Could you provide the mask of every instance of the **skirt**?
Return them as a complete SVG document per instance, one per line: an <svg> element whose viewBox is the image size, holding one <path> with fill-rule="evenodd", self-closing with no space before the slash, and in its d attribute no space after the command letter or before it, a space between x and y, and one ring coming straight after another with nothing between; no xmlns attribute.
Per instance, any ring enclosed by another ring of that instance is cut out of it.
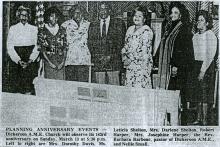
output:
<svg viewBox="0 0 220 147"><path fill-rule="evenodd" d="M17 64L12 61L10 61L9 64L10 67L9 68L10 91L8 92L19 93L24 93L22 94L29 92L34 93L34 89L33 80L36 76L37 77L38 66L39 66L37 62L33 62L29 64L26 68L22 68L19 64ZM32 46L14 46L15 50L22 61L27 62L28 62L30 56L34 47L34 45Z"/></svg>
<svg viewBox="0 0 220 147"><path fill-rule="evenodd" d="M69 81L75 81L84 82L88 82L89 80L89 66L87 65L69 65L65 67L65 79Z"/></svg>
<svg viewBox="0 0 220 147"><path fill-rule="evenodd" d="M209 103L213 103L214 99L215 80L215 62L213 61L205 73L204 78L200 81L199 82L198 78L203 61L195 61L193 67L193 69L191 73L191 77L187 80L187 99L188 97L187 101L190 102L196 102Z"/></svg>
<svg viewBox="0 0 220 147"><path fill-rule="evenodd" d="M49 63L45 60L47 59L44 59L44 77L50 79L60 80L64 80L65 78L65 67L63 66L64 67L58 70L56 67L55 69L51 67ZM55 65L57 66L61 64L63 60L64 56L63 54L59 55L58 53L56 54L47 54L48 59Z"/></svg>

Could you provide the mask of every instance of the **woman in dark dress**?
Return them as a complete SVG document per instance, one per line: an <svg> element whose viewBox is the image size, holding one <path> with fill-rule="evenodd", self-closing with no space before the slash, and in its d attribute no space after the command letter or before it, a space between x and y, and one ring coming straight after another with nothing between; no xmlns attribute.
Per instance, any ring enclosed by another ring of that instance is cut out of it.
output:
<svg viewBox="0 0 220 147"><path fill-rule="evenodd" d="M186 89L187 91L187 80L190 74L191 66L194 59L194 56L192 44L192 35L191 30L189 26L189 13L185 6L179 2L171 3L169 11L171 20L166 27L166 29L160 44L159 55L159 65L158 69L159 81L158 87L162 89L173 90L180 90L181 104L183 108L183 112L181 114L181 125L186 125L187 117L187 111L185 111L187 107L187 101L186 103L187 94Z"/></svg>
<svg viewBox="0 0 220 147"><path fill-rule="evenodd" d="M161 41L160 47L159 60L159 84L159 88L167 89L172 90L183 90L186 83L185 82L187 78L188 72L188 71L193 60L192 36L192 34L188 25L189 23L189 14L184 5L179 2L175 2L170 5L170 13L171 23L169 23Z"/></svg>
<svg viewBox="0 0 220 147"><path fill-rule="evenodd" d="M197 103L197 120L193 123L195 124L206 125L208 124L207 120L208 112L208 106L210 106L214 103L215 73L215 56L217 53L217 38L212 30L211 31L212 25L212 19L209 15L207 11L202 10L198 12L197 21L197 28L198 32L193 36L193 43L195 58L193 70L192 75L191 85L190 89L193 91L189 92L191 95L189 101Z"/></svg>
<svg viewBox="0 0 220 147"><path fill-rule="evenodd" d="M38 43L40 47L40 51L42 52L44 60L44 76L45 78L54 79L64 80L65 73L64 72L64 67L66 56L67 49L66 32L64 28L59 26L58 22L60 18L61 14L59 10L55 7L51 7L46 11L45 15L46 23L43 29L39 31L38 38Z"/></svg>

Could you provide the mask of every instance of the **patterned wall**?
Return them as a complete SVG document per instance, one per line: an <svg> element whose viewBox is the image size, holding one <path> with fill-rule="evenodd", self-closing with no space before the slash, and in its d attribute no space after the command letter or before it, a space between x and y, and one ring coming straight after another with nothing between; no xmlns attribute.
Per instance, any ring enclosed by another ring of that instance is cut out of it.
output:
<svg viewBox="0 0 220 147"><path fill-rule="evenodd" d="M156 12L158 17L163 17L165 12L165 15L168 15L168 10L170 3L171 2L162 2L138 1L109 1L111 2L107 2L111 5L114 16L121 17L122 17L124 11L125 12L130 12L139 6L144 6L148 9ZM55 5L62 9L63 12L66 17L68 17L68 13L67 12L71 7L73 5L77 3L85 7L89 7L87 9L90 15L93 19L97 19L98 1L94 2L95 1L85 2L86 1L82 2L70 2L66 1L68 2L64 2L58 3L52 2L51 5ZM189 9L191 20L194 17L197 9L197 3L199 2L181 2Z"/></svg>
<svg viewBox="0 0 220 147"><path fill-rule="evenodd" d="M169 13L169 6L171 2L167 1L161 2L157 1L157 2L150 1L152 2L146 1L110 1L107 3L109 3L112 9L112 13L114 17L118 17L124 19L126 24L129 26L132 22L132 18L123 18L123 14L124 12L132 12L135 8L139 6L143 6L147 8L149 12L155 12L157 17L160 18L166 18L168 21ZM50 6L55 5L59 7L62 11L64 15L65 19L65 20L69 18L69 14L68 12L72 5L78 4L81 5L87 9L88 15L87 20L91 21L90 22L94 21L98 19L98 7L99 1L82 2L77 2L69 1L71 2L65 1L67 2L51 2ZM192 26L194 26L195 21L196 13L198 9L198 3L200 2L183 2L185 1L181 2L184 4L189 11L190 15L190 21L192 22ZM193 28L192 32L194 32L195 28L191 27ZM127 16L131 15L131 13L130 14L128 13Z"/></svg>
<svg viewBox="0 0 220 147"><path fill-rule="evenodd" d="M43 2L38 2L36 8L36 15L35 24L40 28L42 28L44 25L44 16L45 8Z"/></svg>

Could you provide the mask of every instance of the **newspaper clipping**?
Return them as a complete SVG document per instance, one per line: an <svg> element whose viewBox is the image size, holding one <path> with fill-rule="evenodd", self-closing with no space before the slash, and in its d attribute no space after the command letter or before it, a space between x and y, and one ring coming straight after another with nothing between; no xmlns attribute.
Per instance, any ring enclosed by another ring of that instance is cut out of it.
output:
<svg viewBox="0 0 220 147"><path fill-rule="evenodd" d="M84 1L68 1L1 1L1 50L1 69L0 124L0 147L27 147L31 146L42 147L62 146L75 147L109 147L184 146L200 147L207 146L220 146L219 83L219 1L213 1Z"/></svg>

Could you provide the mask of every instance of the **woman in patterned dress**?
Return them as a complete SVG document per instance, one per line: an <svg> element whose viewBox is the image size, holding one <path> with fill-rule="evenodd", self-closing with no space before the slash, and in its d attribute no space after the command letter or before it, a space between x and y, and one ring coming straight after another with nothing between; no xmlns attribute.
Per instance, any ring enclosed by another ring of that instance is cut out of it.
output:
<svg viewBox="0 0 220 147"><path fill-rule="evenodd" d="M79 7L79 5L74 5L70 11L70 13L71 19L66 21L62 25L65 29L66 27L67 35L67 40L69 47L68 46L67 56L65 64L65 68L66 80L75 81L88 82L89 76L89 67L91 64L91 55L87 45L88 33L90 22L84 19L85 12L83 11L82 7Z"/></svg>
<svg viewBox="0 0 220 147"><path fill-rule="evenodd" d="M153 64L152 57L152 43L153 33L149 26L145 25L146 19L146 9L142 8L143 7L139 7L134 10L133 15L133 19L134 25L129 27L126 34L125 41L125 45L123 49L122 50L122 59L124 63L124 67L126 68L126 76L125 85L128 86L133 87L152 88L151 73Z"/></svg>
<svg viewBox="0 0 220 147"><path fill-rule="evenodd" d="M40 50L42 53L44 61L44 71L45 75L44 76L45 78L54 79L64 80L64 71L65 73L64 67L66 56L67 45L66 38L66 32L64 28L59 26L58 23L59 20L61 15L60 11L55 7L51 7L46 11L45 16L46 23L43 29L39 31L38 38L38 42Z"/></svg>

